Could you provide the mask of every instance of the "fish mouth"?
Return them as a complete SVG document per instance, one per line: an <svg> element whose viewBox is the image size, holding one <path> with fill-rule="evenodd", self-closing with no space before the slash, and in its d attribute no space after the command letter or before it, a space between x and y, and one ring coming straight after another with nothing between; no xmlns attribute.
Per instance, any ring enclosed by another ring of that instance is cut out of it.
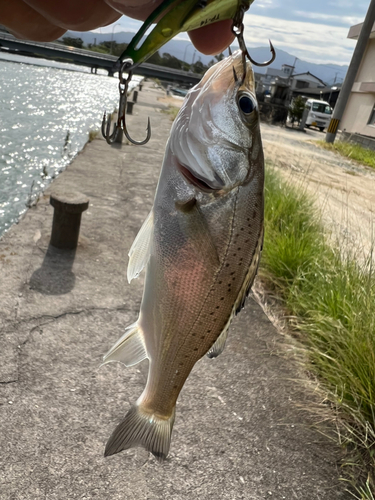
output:
<svg viewBox="0 0 375 500"><path fill-rule="evenodd" d="M192 184L199 189L204 192L210 193L219 191L223 189L224 184L220 177L215 174L215 181L211 181L206 179L202 176L198 176L197 174L193 174L189 167L185 166L178 162L178 168L180 172L187 181Z"/></svg>

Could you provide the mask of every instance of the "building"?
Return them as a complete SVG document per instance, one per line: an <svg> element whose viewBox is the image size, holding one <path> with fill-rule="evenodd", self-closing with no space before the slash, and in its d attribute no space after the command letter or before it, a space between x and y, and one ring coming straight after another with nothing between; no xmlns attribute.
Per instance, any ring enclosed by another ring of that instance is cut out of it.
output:
<svg viewBox="0 0 375 500"><path fill-rule="evenodd" d="M290 65L283 64L281 69L267 68L266 73L262 75L261 80L263 91L270 91L272 85L274 85L276 81L284 80L286 84L292 74L294 67Z"/></svg>
<svg viewBox="0 0 375 500"><path fill-rule="evenodd" d="M374 24L359 69L348 100L347 105L340 124L340 129L347 134L355 134L359 136L357 139L367 145L370 145L366 138L375 138L375 39L375 24ZM357 40L363 23L350 27L348 38Z"/></svg>
<svg viewBox="0 0 375 500"><path fill-rule="evenodd" d="M291 84L291 90L299 89L314 88L319 88L319 87L323 88L327 85L323 81L309 72L304 72L306 73L294 74Z"/></svg>
<svg viewBox="0 0 375 500"><path fill-rule="evenodd" d="M293 98L299 96L303 97L305 99L315 99L322 100L327 102L334 108L338 98L342 85L341 83L333 86L318 87L316 88L312 87L308 87L299 89L294 89L293 94Z"/></svg>

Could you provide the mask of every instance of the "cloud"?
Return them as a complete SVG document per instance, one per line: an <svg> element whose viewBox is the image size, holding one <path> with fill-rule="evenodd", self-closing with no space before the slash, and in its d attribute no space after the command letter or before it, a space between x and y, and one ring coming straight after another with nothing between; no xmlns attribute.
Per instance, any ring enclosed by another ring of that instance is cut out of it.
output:
<svg viewBox="0 0 375 500"><path fill-rule="evenodd" d="M296 11L295 14L302 18L306 18L316 20L324 21L324 24L332 24L335 26L350 26L358 24L363 22L363 17L355 16L330 15L325 13L309 12L300 11Z"/></svg>
<svg viewBox="0 0 375 500"><path fill-rule="evenodd" d="M275 47L282 49L301 59L312 62L321 63L348 64L355 46L355 42L347 39L349 24L347 27L337 26L329 26L325 24L281 19L257 15L246 14L244 19L245 29L244 33L246 42L249 46L263 46L270 38Z"/></svg>

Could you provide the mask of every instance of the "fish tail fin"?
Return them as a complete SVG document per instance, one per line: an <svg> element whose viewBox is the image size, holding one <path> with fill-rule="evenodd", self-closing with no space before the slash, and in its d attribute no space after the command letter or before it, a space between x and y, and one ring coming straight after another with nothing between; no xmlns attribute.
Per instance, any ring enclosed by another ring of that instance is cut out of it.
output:
<svg viewBox="0 0 375 500"><path fill-rule="evenodd" d="M164 461L168 454L170 446L171 436L175 415L175 406L170 417L161 417L143 410L141 405L136 404L130 408L123 421L115 428L106 445L104 456L109 456L130 448L141 446L154 455L160 463Z"/></svg>

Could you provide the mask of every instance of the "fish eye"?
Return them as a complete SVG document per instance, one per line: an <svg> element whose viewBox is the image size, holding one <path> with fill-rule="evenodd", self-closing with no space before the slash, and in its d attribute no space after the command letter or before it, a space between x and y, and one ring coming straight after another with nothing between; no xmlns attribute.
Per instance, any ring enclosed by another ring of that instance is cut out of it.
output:
<svg viewBox="0 0 375 500"><path fill-rule="evenodd" d="M252 113L256 107L256 104L253 98L246 94L244 94L239 97L238 102L239 107L242 112L246 115L248 115Z"/></svg>

